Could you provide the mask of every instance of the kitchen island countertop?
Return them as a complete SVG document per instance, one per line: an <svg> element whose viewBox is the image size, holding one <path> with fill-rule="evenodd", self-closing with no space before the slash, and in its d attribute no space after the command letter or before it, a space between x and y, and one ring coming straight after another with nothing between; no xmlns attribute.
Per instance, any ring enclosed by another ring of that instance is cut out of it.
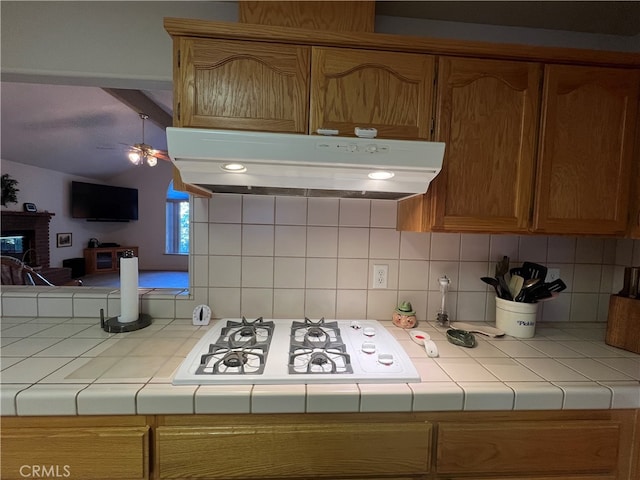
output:
<svg viewBox="0 0 640 480"><path fill-rule="evenodd" d="M396 327L390 322L383 322L408 352L421 376L421 383L358 384L172 386L173 373L208 326L196 327L187 319L155 319L151 326L136 332L113 334L104 332L95 318L2 317L1 414L6 416L51 415L84 415L260 413L384 412L488 410L640 409L640 355L607 345L604 341L606 325L601 323L539 323L532 339L491 338L476 334L478 345L471 349L455 346L447 342L443 331L430 322L420 322L418 328L429 333L439 349L439 358L429 358L422 347L413 342L406 331Z"/></svg>

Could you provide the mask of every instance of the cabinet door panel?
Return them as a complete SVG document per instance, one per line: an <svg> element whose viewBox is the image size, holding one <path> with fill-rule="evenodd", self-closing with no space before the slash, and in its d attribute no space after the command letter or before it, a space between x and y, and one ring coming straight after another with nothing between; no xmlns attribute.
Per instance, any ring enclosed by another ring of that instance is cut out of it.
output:
<svg viewBox="0 0 640 480"><path fill-rule="evenodd" d="M440 424L438 434L437 472L443 474L474 473L490 477L497 474L542 475L572 475L601 473L615 475L619 465L619 460L621 429L619 425L608 422L587 421L563 422L542 421L532 425L531 422L486 423L464 424Z"/></svg>
<svg viewBox="0 0 640 480"><path fill-rule="evenodd" d="M185 127L194 127L257 130L280 132L305 133L307 128L309 62L310 56L308 47L274 44L180 38L179 43L180 65L176 73L176 95L181 104L175 106L179 114L178 125Z"/></svg>
<svg viewBox="0 0 640 480"><path fill-rule="evenodd" d="M196 479L289 477L306 478L334 478L346 476L407 475L424 475L429 471L431 443L431 426L426 423L401 422L396 424L374 424L356 423L313 425L309 424L289 425L218 427L158 427L156 438L156 462L159 479L191 478ZM321 444L322 455L317 450ZM210 451L210 456L201 453Z"/></svg>
<svg viewBox="0 0 640 480"><path fill-rule="evenodd" d="M532 197L536 128L538 116L540 65L531 63L453 58L444 57L439 60L436 139L446 143L443 169L432 185L435 216L433 222L433 230L468 231L523 231L527 230Z"/></svg>
<svg viewBox="0 0 640 480"><path fill-rule="evenodd" d="M149 478L149 427L144 427L98 427L94 428L19 428L2 430L2 463L1 478L7 480L30 478L74 478L90 480L94 479L109 480L124 479L128 480Z"/></svg>
<svg viewBox="0 0 640 480"><path fill-rule="evenodd" d="M320 128L336 129L344 136L353 136L355 127L377 128L379 138L416 139L430 139L431 112L434 70L434 57L428 55L314 47L312 53L312 74L310 131L314 133Z"/></svg>
<svg viewBox="0 0 640 480"><path fill-rule="evenodd" d="M567 234L616 234L626 232L630 185L640 72L636 71L593 67L552 65L545 68L542 128L541 132L534 218L534 229L541 232Z"/></svg>

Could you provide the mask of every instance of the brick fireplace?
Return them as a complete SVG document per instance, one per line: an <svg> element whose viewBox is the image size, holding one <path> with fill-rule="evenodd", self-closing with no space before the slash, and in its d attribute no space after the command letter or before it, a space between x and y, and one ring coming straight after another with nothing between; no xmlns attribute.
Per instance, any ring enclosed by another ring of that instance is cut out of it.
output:
<svg viewBox="0 0 640 480"><path fill-rule="evenodd" d="M43 212L2 211L0 220L2 237L14 236L21 237L21 250L13 252L2 252L3 255L8 255L18 258L38 270L43 276L56 285L61 285L69 281L71 277L69 268L50 268L50 220L55 213Z"/></svg>
<svg viewBox="0 0 640 480"><path fill-rule="evenodd" d="M10 235L21 235L24 237L23 246L23 252L18 252L12 255L22 259L31 266L40 266L47 269L50 265L50 260L49 225L51 218L54 214L46 212L35 212L3 211L1 219L1 231L3 237Z"/></svg>

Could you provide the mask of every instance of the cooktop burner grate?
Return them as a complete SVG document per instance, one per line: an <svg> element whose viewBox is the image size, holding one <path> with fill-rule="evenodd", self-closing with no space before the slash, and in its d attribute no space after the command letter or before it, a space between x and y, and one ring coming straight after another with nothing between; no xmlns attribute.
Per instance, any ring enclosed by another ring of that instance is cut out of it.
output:
<svg viewBox="0 0 640 480"><path fill-rule="evenodd" d="M264 319L260 317L252 322L243 317L239 319L223 319L213 324L196 344L179 368L173 380L174 385L229 384L246 385L259 384L365 383L379 383L420 382L420 377L407 354L390 332L379 322L372 320L310 320Z"/></svg>

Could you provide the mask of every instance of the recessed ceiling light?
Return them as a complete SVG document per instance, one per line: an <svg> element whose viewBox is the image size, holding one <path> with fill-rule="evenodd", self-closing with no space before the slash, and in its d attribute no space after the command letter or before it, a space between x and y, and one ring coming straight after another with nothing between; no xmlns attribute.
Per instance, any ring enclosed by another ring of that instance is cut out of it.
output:
<svg viewBox="0 0 640 480"><path fill-rule="evenodd" d="M243 164L237 163L229 163L221 166L221 169L227 172L236 173L243 173L247 171L247 169Z"/></svg>
<svg viewBox="0 0 640 480"><path fill-rule="evenodd" d="M371 179L378 180L385 180L394 177L394 173L389 171L376 171L368 173L368 177Z"/></svg>

